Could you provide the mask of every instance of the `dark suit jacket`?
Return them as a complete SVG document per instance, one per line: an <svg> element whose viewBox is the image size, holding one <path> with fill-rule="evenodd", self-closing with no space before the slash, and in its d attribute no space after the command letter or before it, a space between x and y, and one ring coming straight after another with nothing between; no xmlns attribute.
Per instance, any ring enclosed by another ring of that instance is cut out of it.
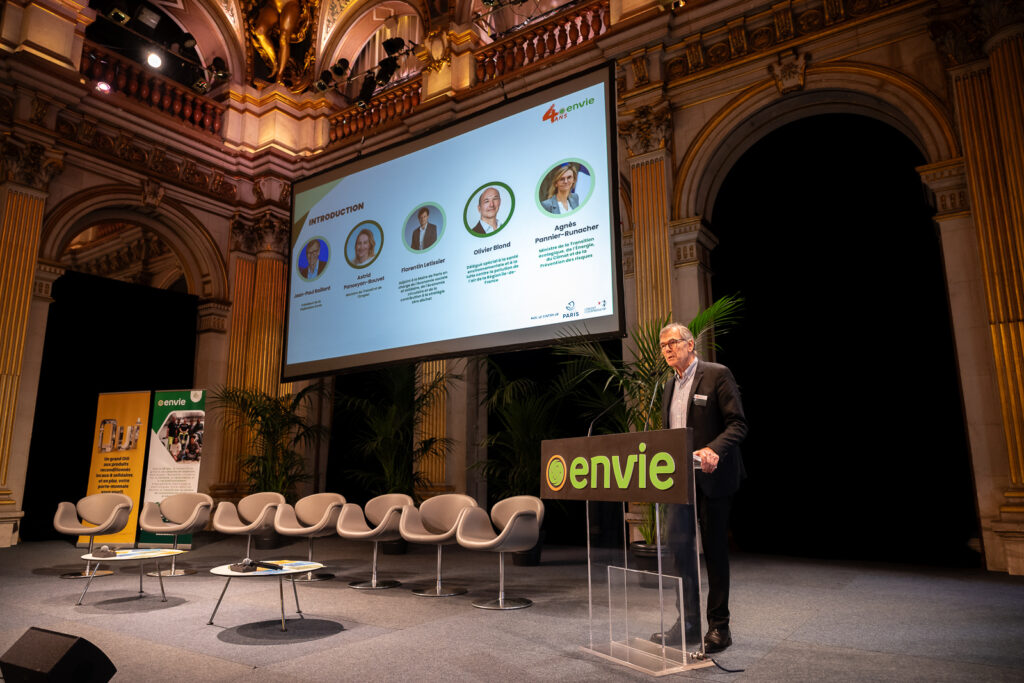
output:
<svg viewBox="0 0 1024 683"><path fill-rule="evenodd" d="M721 497L734 494L745 474L739 445L747 433L747 427L739 390L731 371L723 365L700 360L694 375L687 410L687 426L693 429L695 450L709 446L721 457L716 471L709 474L695 469L697 486L709 497ZM662 423L664 428L669 428L669 412L675 384L674 376L665 384L662 407ZM697 405L693 399L697 394L707 396L706 405Z"/></svg>
<svg viewBox="0 0 1024 683"><path fill-rule="evenodd" d="M411 247L414 250L420 250L425 249L433 245L436 240L436 225L428 222L422 246L419 242L419 225L414 229L412 234Z"/></svg>
<svg viewBox="0 0 1024 683"><path fill-rule="evenodd" d="M306 267L300 267L299 270L302 277L307 278L309 277L308 272L308 266ZM319 264L317 274L322 274L323 271L326 264L326 262L320 259Z"/></svg>
<svg viewBox="0 0 1024 683"><path fill-rule="evenodd" d="M476 234L483 235L490 234L494 234L501 229L500 222L498 229L490 233L486 232L482 224L482 221L478 221L478 223L473 227L471 231Z"/></svg>

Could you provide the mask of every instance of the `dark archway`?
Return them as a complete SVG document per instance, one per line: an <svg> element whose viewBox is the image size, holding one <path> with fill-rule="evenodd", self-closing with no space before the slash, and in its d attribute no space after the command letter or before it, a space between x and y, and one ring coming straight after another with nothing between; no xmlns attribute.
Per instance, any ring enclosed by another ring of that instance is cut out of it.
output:
<svg viewBox="0 0 1024 683"><path fill-rule="evenodd" d="M915 167L925 162L917 148L897 130L867 117L834 114L811 117L782 127L759 141L731 169L715 201L713 231L721 242L712 254L714 296L738 292L747 299L741 327L725 339L719 359L732 367L742 388L751 429L744 451L749 477L736 500L733 535L743 549L827 557L953 563L978 562L967 541L979 535L939 238Z"/></svg>
<svg viewBox="0 0 1024 683"><path fill-rule="evenodd" d="M191 295L146 287L70 271L54 282L47 324L29 457L21 538L30 541L64 537L54 531L52 521L59 501L77 501L86 494L98 395L105 392L192 388L194 370L198 298Z"/></svg>

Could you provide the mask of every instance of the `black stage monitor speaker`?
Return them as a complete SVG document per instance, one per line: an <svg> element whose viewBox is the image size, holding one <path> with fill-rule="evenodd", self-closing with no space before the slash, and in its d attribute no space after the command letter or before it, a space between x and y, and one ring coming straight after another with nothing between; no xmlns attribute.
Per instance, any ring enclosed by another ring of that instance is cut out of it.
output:
<svg viewBox="0 0 1024 683"><path fill-rule="evenodd" d="M116 668L107 656L88 640L75 636L39 628L31 627L0 657L0 670L6 683L52 681L74 681L78 683L104 683L110 680L116 672Z"/></svg>

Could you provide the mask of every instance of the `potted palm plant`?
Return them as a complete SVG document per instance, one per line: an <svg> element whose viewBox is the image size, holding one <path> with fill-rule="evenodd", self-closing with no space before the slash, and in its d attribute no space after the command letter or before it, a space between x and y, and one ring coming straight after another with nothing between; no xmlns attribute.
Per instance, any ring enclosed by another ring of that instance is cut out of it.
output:
<svg viewBox="0 0 1024 683"><path fill-rule="evenodd" d="M413 365L398 365L379 369L368 374L363 381L336 395L340 418L346 426L352 451L345 473L364 487L371 496L393 493L409 494L419 503L419 491L430 483L416 465L424 457L446 455L452 444L450 439L433 435L423 435L420 429L430 409L445 393L452 375L444 373L418 381ZM401 552L405 545L404 540L382 545L386 552Z"/></svg>
<svg viewBox="0 0 1024 683"><path fill-rule="evenodd" d="M290 504L298 499L298 485L310 478L305 469L304 449L315 444L327 435L327 429L322 425L310 421L311 405L314 399L327 391L322 383L313 383L293 394L277 395L262 391L239 387L219 387L211 393L211 403L227 434L241 434L244 446L240 458L240 467L252 493L265 491L281 493ZM275 547L279 542L272 530L263 537L255 537L257 547Z"/></svg>

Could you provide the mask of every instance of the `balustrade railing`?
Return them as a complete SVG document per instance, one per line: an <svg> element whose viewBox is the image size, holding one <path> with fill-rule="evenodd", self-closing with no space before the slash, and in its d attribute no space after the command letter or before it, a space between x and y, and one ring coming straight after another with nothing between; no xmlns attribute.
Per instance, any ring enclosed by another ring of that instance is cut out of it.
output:
<svg viewBox="0 0 1024 683"><path fill-rule="evenodd" d="M597 0L560 14L514 35L481 48L475 56L477 83L486 83L553 58L562 56L589 43L609 30L609 0ZM332 117L329 136L330 144L353 136L365 134L388 123L401 119L420 103L422 80L418 77L375 96L365 107L353 106Z"/></svg>
<svg viewBox="0 0 1024 683"><path fill-rule="evenodd" d="M331 120L329 139L331 143L384 125L389 122L397 120L412 111L420 102L422 79L418 76L409 81L389 90L385 91L371 99L364 107L353 106L334 116Z"/></svg>
<svg viewBox="0 0 1024 683"><path fill-rule="evenodd" d="M94 83L105 82L112 93L117 93L171 117L194 128L216 135L220 131L226 106L199 94L168 78L150 73L142 66L116 53L104 49L94 44L85 43L80 70L83 75Z"/></svg>
<svg viewBox="0 0 1024 683"><path fill-rule="evenodd" d="M481 83L493 80L575 49L604 34L608 29L609 0L600 1L579 7L482 48L476 55L476 80Z"/></svg>

